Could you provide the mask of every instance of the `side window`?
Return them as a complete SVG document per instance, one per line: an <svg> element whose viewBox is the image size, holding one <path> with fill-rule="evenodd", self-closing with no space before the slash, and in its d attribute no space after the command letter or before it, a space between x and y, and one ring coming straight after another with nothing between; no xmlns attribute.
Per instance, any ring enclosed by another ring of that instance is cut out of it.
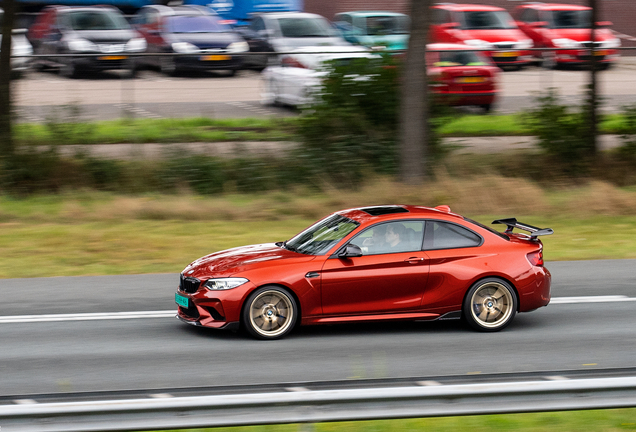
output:
<svg viewBox="0 0 636 432"><path fill-rule="evenodd" d="M372 255L414 251L420 251L422 247L422 242L424 230L424 221L403 221L401 222L395 222L381 223L367 229L351 240L350 244L354 244L361 248L363 255Z"/></svg>
<svg viewBox="0 0 636 432"><path fill-rule="evenodd" d="M265 30L265 25L263 19L260 17L256 17L253 21L250 26L250 29L255 32L259 32L261 30Z"/></svg>
<svg viewBox="0 0 636 432"><path fill-rule="evenodd" d="M426 225L426 233L424 241L424 250L457 248L470 247L475 247L480 245L482 241L481 237L475 233L458 225L450 223L438 221L428 221Z"/></svg>

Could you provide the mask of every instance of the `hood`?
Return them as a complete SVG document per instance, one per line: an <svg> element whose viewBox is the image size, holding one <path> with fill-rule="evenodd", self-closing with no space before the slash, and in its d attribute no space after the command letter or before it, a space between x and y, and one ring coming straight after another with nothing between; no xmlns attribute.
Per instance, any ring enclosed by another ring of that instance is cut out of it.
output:
<svg viewBox="0 0 636 432"><path fill-rule="evenodd" d="M315 256L305 255L287 250L273 243L245 246L226 250L214 253L203 257L196 260L186 267L182 273L186 276L200 277L198 275L207 275L207 278L211 274L222 276L229 276L236 273L241 272L258 267L267 266L280 265L286 263L290 260L297 262L309 261L315 259Z"/></svg>
<svg viewBox="0 0 636 432"><path fill-rule="evenodd" d="M272 45L276 51L290 51L297 48L312 46L347 46L352 45L339 37L305 37L303 38L275 38L271 40Z"/></svg>
<svg viewBox="0 0 636 432"><path fill-rule="evenodd" d="M590 41L591 31L590 29L550 29L549 37L552 39L567 38L579 42L586 41ZM613 39L616 37L609 30L605 29L599 29L595 31L595 41L604 41Z"/></svg>
<svg viewBox="0 0 636 432"><path fill-rule="evenodd" d="M132 39L140 36L135 30L129 29L124 29L120 30L89 30L75 31L73 34L78 37L86 39L94 43L125 43Z"/></svg>
<svg viewBox="0 0 636 432"><path fill-rule="evenodd" d="M514 29L483 30L461 30L462 37L466 40L477 39L492 43L505 42L519 42L528 39L528 37L518 29L514 27Z"/></svg>
<svg viewBox="0 0 636 432"><path fill-rule="evenodd" d="M408 44L409 34L400 34L398 35L390 35L374 36L362 35L356 36L356 38L360 44L369 47L382 46L386 46L390 50L399 50L406 49Z"/></svg>
<svg viewBox="0 0 636 432"><path fill-rule="evenodd" d="M226 49L228 45L234 42L239 42L243 40L241 37L234 33L229 32L225 33L221 32L210 32L208 33L173 33L169 34L168 38L171 43L178 42L187 42L196 46L200 49Z"/></svg>

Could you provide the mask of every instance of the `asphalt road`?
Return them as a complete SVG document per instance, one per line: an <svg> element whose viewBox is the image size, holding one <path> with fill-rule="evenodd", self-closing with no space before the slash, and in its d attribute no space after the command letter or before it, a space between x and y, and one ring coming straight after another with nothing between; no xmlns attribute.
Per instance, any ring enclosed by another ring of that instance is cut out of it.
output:
<svg viewBox="0 0 636 432"><path fill-rule="evenodd" d="M14 92L16 112L19 121L41 123L53 120L104 120L124 117L145 118L186 117L203 116L212 118L279 117L298 115L294 109L260 105L261 82L260 75L252 71L241 71L236 77L228 77L216 72L193 73L177 77L167 77L154 70L144 70L134 79L123 79L124 74L120 71L111 71L92 74L76 79L62 78L54 72L30 72L22 79L14 81ZM512 113L534 106L536 93L552 87L557 88L563 102L576 106L583 101L589 74L583 70L547 70L537 67L529 67L521 71L502 72L500 76L500 98L496 105L496 113ZM615 112L625 105L636 103L636 57L624 57L618 65L610 70L599 72L599 90L604 99L603 109L607 112ZM465 108L466 111L482 112L475 108Z"/></svg>
<svg viewBox="0 0 636 432"><path fill-rule="evenodd" d="M518 315L512 325L503 332L492 334L474 333L457 322L369 324L300 328L285 340L270 342L255 341L240 333L213 331L188 326L171 317L111 320L7 323L1 321L6 316L174 310L173 300L178 278L175 274L23 279L0 279L0 362L0 396L15 396L44 393L144 389L226 385L290 383L308 381L371 378L424 377L448 375L617 368L636 366L636 301L625 301L561 304L557 303L533 312ZM599 296L616 295L636 297L636 259L547 263L553 274L553 297Z"/></svg>

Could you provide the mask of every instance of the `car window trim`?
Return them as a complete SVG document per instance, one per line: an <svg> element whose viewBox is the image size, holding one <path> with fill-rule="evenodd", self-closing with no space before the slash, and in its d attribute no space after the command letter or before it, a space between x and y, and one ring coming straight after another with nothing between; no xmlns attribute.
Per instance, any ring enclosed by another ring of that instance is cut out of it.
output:
<svg viewBox="0 0 636 432"><path fill-rule="evenodd" d="M328 259L341 258L338 256L350 242L354 238L368 230L383 224L393 223L400 222L423 222L423 232L421 245L419 250L409 251L399 251L387 253L379 254L374 254L362 255L364 256L368 256L391 255L401 253L412 253L423 252L423 244L425 236L426 228L427 225L426 222L431 219L413 218L409 218L407 219L397 219L382 221L372 225L364 229L357 234L355 230L350 233L351 238L345 238L346 242L337 248L334 253L330 255Z"/></svg>
<svg viewBox="0 0 636 432"><path fill-rule="evenodd" d="M484 237L478 233L467 227L461 224L454 222L446 220L440 219L427 219L428 221L435 222L440 222L452 224L458 226L467 230L475 234L480 238L480 242L478 245L468 246L449 247L439 248L430 248L428 249L424 247L428 236L427 234L433 225L432 223L425 226L425 230L423 240L422 251L427 252L425 251L448 250L461 249L481 247L485 242Z"/></svg>

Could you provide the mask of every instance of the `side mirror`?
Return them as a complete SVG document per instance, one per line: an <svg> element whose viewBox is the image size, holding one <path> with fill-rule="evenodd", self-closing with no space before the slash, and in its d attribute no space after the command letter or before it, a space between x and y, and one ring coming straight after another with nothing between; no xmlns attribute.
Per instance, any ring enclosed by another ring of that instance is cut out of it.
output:
<svg viewBox="0 0 636 432"><path fill-rule="evenodd" d="M345 247L340 253L337 257L342 258L359 257L363 255L362 251L360 247L354 244L349 244L345 246Z"/></svg>

